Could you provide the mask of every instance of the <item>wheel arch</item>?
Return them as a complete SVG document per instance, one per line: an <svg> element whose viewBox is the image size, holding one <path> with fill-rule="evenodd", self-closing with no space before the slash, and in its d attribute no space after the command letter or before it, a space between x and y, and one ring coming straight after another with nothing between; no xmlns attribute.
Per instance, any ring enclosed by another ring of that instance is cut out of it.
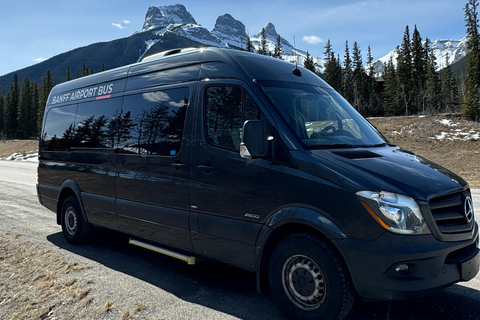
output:
<svg viewBox="0 0 480 320"><path fill-rule="evenodd" d="M57 224L61 224L61 214L62 206L65 200L70 196L75 196L77 199L79 201L82 215L86 222L87 220L88 222L85 212L81 195L81 189L79 185L75 181L71 180L67 180L61 185L58 197L56 214L57 212Z"/></svg>
<svg viewBox="0 0 480 320"><path fill-rule="evenodd" d="M257 240L256 253L256 265L257 291L262 292L269 290L268 277L268 265L272 252L281 240L290 235L303 232L315 234L331 245L341 258L348 269L345 259L337 245L332 239L345 239L346 235L339 227L323 214L310 208L296 207L291 207L280 210L270 217L262 229Z"/></svg>

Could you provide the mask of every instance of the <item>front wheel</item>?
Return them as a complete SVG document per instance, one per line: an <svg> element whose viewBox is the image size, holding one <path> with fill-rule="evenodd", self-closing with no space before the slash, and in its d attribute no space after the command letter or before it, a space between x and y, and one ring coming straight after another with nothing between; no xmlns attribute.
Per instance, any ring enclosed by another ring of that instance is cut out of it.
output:
<svg viewBox="0 0 480 320"><path fill-rule="evenodd" d="M62 206L61 213L61 223L62 229L64 236L69 243L74 244L80 244L85 242L89 239L91 235L93 230L93 226L85 220L82 214L80 204L78 200L75 196L69 196L64 202Z"/></svg>
<svg viewBox="0 0 480 320"><path fill-rule="evenodd" d="M269 281L275 299L280 308L292 319L343 319L349 312L353 304L354 294L348 273L337 253L325 242L316 235L307 233L300 233L291 235L282 240L273 251L269 265Z"/></svg>

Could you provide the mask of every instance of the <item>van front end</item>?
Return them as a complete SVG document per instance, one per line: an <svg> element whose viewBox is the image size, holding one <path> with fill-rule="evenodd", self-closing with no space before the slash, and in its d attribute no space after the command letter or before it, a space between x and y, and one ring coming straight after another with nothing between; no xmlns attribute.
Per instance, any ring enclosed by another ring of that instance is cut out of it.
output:
<svg viewBox="0 0 480 320"><path fill-rule="evenodd" d="M461 241L447 242L438 240L433 234L414 236L402 235L386 232L373 241L365 241L354 239L345 239L336 243L341 249L351 274L355 289L363 300L399 300L422 297L434 291L451 285L458 282L471 280L478 274L480 261L478 226L476 223L469 234L470 239Z"/></svg>
<svg viewBox="0 0 480 320"><path fill-rule="evenodd" d="M423 296L436 289L443 288L461 281L469 281L479 273L480 257L478 225L475 220L472 198L468 185L462 178L434 163L412 153L395 147L378 147L380 148L312 151L318 163L329 163L332 168L339 167L349 173L349 177L359 185L366 184L358 191L354 191L358 201L356 213L345 214L349 219L356 220L355 216L366 215L384 232L372 239L355 230L355 225L339 222L347 236L343 239L334 241L344 257L350 271L356 292L365 300L395 300Z"/></svg>

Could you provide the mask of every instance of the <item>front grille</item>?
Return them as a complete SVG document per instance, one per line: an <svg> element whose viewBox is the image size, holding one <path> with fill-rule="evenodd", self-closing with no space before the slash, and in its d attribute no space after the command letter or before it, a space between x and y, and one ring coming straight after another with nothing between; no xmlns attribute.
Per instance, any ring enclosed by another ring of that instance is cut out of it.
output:
<svg viewBox="0 0 480 320"><path fill-rule="evenodd" d="M431 199L429 203L431 212L439 230L442 234L455 234L468 232L472 229L474 218L472 221L468 221L465 212L465 199L470 196L470 192L466 191L464 192L458 193Z"/></svg>

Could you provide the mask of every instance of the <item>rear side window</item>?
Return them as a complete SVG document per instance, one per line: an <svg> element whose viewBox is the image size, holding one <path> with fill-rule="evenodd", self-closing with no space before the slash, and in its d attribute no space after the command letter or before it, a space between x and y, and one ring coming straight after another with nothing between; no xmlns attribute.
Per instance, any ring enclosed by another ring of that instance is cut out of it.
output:
<svg viewBox="0 0 480 320"><path fill-rule="evenodd" d="M75 134L74 124L77 105L70 105L51 109L47 112L44 126L42 134L42 139L41 148L46 151L68 151L74 139L74 132Z"/></svg>
<svg viewBox="0 0 480 320"><path fill-rule="evenodd" d="M167 156L176 156L180 151L184 128L185 118L186 113L189 102L189 88L177 88L167 90L148 92L125 97L123 111L118 123L118 144L121 152L128 153Z"/></svg>
<svg viewBox="0 0 480 320"><path fill-rule="evenodd" d="M207 140L213 145L234 151L239 151L241 139L241 132L243 124L246 120L261 119L261 112L257 105L249 94L242 87L236 86L213 86L206 88L205 94L205 119Z"/></svg>
<svg viewBox="0 0 480 320"><path fill-rule="evenodd" d="M89 102L79 104L75 121L75 147L82 148L116 148L116 144L118 137L118 133L115 129L115 124L119 116L121 116L121 110L122 98L116 98Z"/></svg>

